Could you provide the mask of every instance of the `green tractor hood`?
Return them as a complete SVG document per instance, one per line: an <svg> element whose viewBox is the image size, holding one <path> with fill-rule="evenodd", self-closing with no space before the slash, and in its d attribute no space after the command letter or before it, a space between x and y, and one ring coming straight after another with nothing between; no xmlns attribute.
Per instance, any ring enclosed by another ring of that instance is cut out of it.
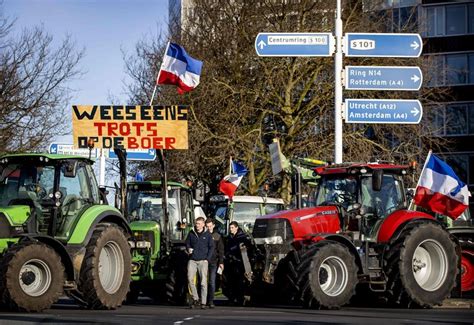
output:
<svg viewBox="0 0 474 325"><path fill-rule="evenodd" d="M14 206L0 207L0 216L4 214L5 217L12 226L20 226L24 224L26 222L30 215L30 207L26 205L18 205Z"/></svg>

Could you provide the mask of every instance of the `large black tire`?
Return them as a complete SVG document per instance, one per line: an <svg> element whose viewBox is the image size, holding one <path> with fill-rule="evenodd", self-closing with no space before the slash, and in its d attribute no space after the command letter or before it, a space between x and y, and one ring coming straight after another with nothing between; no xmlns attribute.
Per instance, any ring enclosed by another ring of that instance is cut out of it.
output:
<svg viewBox="0 0 474 325"><path fill-rule="evenodd" d="M310 308L325 308L332 309L339 308L344 305L348 304L355 291L358 282L357 273L357 267L354 257L345 246L333 241L324 241L308 247L301 256L300 263L297 269L299 275L298 280L298 285L304 306Z"/></svg>
<svg viewBox="0 0 474 325"><path fill-rule="evenodd" d="M385 272L388 278L386 295L388 302L401 307L430 307L441 304L450 294L455 285L458 268L458 257L455 250L455 244L450 238L448 233L438 225L431 223L415 223L407 225L398 238L388 245L384 258Z"/></svg>
<svg viewBox="0 0 474 325"><path fill-rule="evenodd" d="M136 304L140 295L141 291L141 286L136 282L131 282L130 287L130 289L126 297L125 304L129 305L134 304Z"/></svg>
<svg viewBox="0 0 474 325"><path fill-rule="evenodd" d="M39 312L50 307L54 303L56 302L63 292L64 278L64 268L58 254L50 247L42 243L30 242L20 242L9 249L2 258L0 268L0 290L2 303L9 309L13 310L31 312Z"/></svg>
<svg viewBox="0 0 474 325"><path fill-rule="evenodd" d="M187 304L188 287L187 280L187 265L189 258L184 250L176 250L172 252L170 257L170 261L165 284L165 291L164 289L165 297L164 302L174 305L183 305Z"/></svg>
<svg viewBox="0 0 474 325"><path fill-rule="evenodd" d="M85 256L81 268L78 287L87 308L92 309L114 309L120 306L126 298L129 289L131 277L131 257L129 244L122 230L117 226L113 224L105 224L97 226L87 246Z"/></svg>
<svg viewBox="0 0 474 325"><path fill-rule="evenodd" d="M278 303L289 304L301 304L298 294L300 290L298 284L298 277L297 268L300 263L300 255L301 251L292 250L279 262L277 267L275 271L275 287L276 291L275 296L279 299Z"/></svg>

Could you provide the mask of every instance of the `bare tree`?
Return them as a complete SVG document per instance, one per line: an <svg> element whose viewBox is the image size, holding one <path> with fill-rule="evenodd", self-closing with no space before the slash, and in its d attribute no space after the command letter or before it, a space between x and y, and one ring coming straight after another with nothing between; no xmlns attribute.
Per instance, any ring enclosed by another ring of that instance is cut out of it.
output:
<svg viewBox="0 0 474 325"><path fill-rule="evenodd" d="M12 28L15 24L0 12L0 76L0 152L11 151L28 151L43 148L54 136L67 134L67 112L70 90L67 86L67 82L79 75L78 63L83 56L84 50L76 51L74 43L68 35L58 46L53 44L53 38L41 26L23 30L18 36L13 36Z"/></svg>
<svg viewBox="0 0 474 325"><path fill-rule="evenodd" d="M288 156L312 157L328 161L332 160L334 149L334 77L333 58L262 58L255 55L254 42L258 32L330 32L334 30L334 3L330 1L303 0L298 2L266 0L258 1L193 0L194 5L186 30L182 31L181 42L194 56L204 61L204 67L201 77L201 85L189 95L178 97L166 87L161 92L161 101L192 105L192 120L190 124L190 150L186 152L172 153L176 158L172 168L181 172L180 176L191 175L210 184L216 182L225 172L229 155L241 159L250 171L241 188L247 192L255 195L264 182L272 181L268 145L272 137L279 137L283 153ZM405 161L420 157L429 148L440 144L440 138L433 138L433 130L427 116L419 126L395 125L397 126L344 124L344 157L346 161L366 161L374 159ZM345 1L343 16L346 32L382 32L388 20L379 12L374 12L362 6L362 1ZM424 103L436 103L445 90L426 88L419 93L379 92L360 91L345 94L347 98L421 98ZM346 60L345 64L366 65L406 65L408 61L384 60L372 58L358 59ZM280 194L288 200L289 178L279 179ZM422 65L422 60L411 60L412 65ZM162 52L157 52L158 63Z"/></svg>

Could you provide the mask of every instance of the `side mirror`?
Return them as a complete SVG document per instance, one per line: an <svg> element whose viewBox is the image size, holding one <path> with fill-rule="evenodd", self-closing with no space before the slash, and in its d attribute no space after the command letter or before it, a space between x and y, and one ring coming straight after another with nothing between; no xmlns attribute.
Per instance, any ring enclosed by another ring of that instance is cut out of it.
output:
<svg viewBox="0 0 474 325"><path fill-rule="evenodd" d="M78 163L77 161L68 161L64 163L63 168L63 173L64 177L71 178L77 177L76 176L76 175Z"/></svg>
<svg viewBox="0 0 474 325"><path fill-rule="evenodd" d="M380 191L382 187L383 177L383 170L379 169L377 169L373 171L372 178L372 185L373 191Z"/></svg>

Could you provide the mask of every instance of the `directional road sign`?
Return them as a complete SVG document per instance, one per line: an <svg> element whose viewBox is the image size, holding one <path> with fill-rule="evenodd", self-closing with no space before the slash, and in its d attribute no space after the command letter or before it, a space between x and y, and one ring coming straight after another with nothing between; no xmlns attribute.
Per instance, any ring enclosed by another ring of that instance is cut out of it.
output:
<svg viewBox="0 0 474 325"><path fill-rule="evenodd" d="M85 157L89 158L89 149L80 149L74 148L73 144L61 143L51 143L49 147L49 153L53 154L72 155ZM97 149L92 149L90 153L90 157L92 158L96 158L97 156Z"/></svg>
<svg viewBox="0 0 474 325"><path fill-rule="evenodd" d="M286 57L291 56L295 57L306 56L331 56L334 51L334 38L331 33L259 33L255 40L255 48L258 56L273 56Z"/></svg>
<svg viewBox="0 0 474 325"><path fill-rule="evenodd" d="M398 90L415 91L420 89L422 84L422 73L420 67L384 66L346 66L345 73L345 87L349 90Z"/></svg>
<svg viewBox="0 0 474 325"><path fill-rule="evenodd" d="M392 124L418 124L422 118L423 112L421 104L418 100L402 100L380 99L345 99L345 119L346 123L369 123Z"/></svg>
<svg viewBox="0 0 474 325"><path fill-rule="evenodd" d="M127 154L127 160L134 161L152 161L156 159L156 150L154 149L128 149L126 150ZM113 149L109 149L109 158L112 159L118 159L118 158Z"/></svg>
<svg viewBox="0 0 474 325"><path fill-rule="evenodd" d="M421 54L423 45L421 37L419 34L399 33L346 33L345 35L344 52L346 56L353 57L419 57Z"/></svg>

